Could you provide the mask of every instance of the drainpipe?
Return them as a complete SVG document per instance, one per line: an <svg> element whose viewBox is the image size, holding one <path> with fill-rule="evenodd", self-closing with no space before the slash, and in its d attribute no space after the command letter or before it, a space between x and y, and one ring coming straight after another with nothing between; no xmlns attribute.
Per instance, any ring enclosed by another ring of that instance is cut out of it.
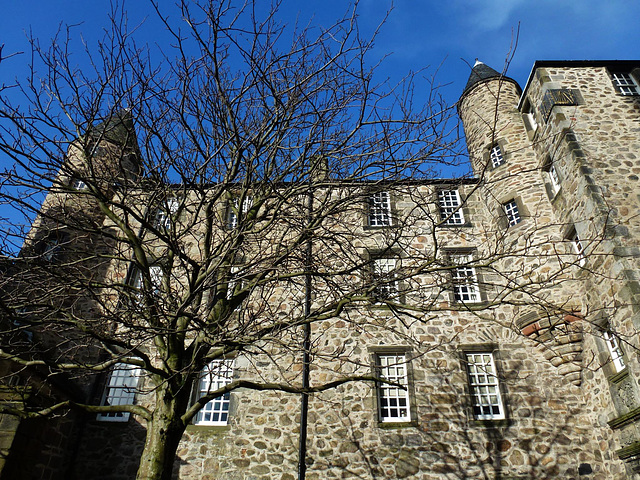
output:
<svg viewBox="0 0 640 480"><path fill-rule="evenodd" d="M298 470L298 480L304 480L306 475L306 461L308 413L308 403L309 397L308 393L304 392L301 395L300 428L299 441ZM312 264L312 239L310 235L306 242L305 263L305 293L304 316L307 320L311 313L311 302L312 280L310 271ZM306 322L303 327L303 356L302 389L308 389L310 385L310 369L311 325ZM310 169L308 190L307 197L307 226L312 222L313 194L312 184L314 179L313 164Z"/></svg>

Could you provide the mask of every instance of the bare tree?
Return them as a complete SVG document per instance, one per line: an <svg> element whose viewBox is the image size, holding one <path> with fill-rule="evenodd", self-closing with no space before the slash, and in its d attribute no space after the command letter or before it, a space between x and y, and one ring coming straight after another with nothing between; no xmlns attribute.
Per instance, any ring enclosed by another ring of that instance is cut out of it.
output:
<svg viewBox="0 0 640 480"><path fill-rule="evenodd" d="M181 3L182 23L164 22L175 46L159 63L151 60L155 52L136 46L118 12L98 52L90 55L92 69L78 69L69 53L69 37L62 34L46 52L34 41L33 77L18 87L28 103L26 109L2 99L2 150L16 165L4 173L3 200L36 219L18 258L6 261L2 298L5 376L17 376L49 393L37 408L11 403L3 411L24 417L54 415L73 407L105 416L136 414L146 425L146 441L138 473L140 479L169 478L178 443L186 427L206 403L239 387L300 393L319 392L352 380L376 378L368 374L338 375L310 386L280 362L309 362L310 343L302 340L310 325L341 316L346 307L375 301L398 308L399 280L407 284L425 265L370 267L377 256L403 248L405 235L400 217L392 218L391 201L409 181L417 183L432 176L433 166L456 159L455 139L447 129L453 112L432 89L430 103L413 104L413 76L396 86L377 84L368 56L373 40L360 37L355 11L326 30L309 27L290 30L279 24L274 9L262 21L254 16L251 3L235 9L230 2ZM135 370L142 401L110 405L91 395L88 381L79 381L81 393L69 398L45 385L112 370ZM239 355L254 363L257 357L269 357L281 375L248 375L199 395L192 403L192 391L208 364ZM372 227L394 225L399 228L378 233L377 251L364 254L358 240L372 233L353 230L353 220L363 218L371 208L379 211ZM5 247L15 240L25 233L14 229L5 234ZM44 78L36 77L40 67L48 73Z"/></svg>

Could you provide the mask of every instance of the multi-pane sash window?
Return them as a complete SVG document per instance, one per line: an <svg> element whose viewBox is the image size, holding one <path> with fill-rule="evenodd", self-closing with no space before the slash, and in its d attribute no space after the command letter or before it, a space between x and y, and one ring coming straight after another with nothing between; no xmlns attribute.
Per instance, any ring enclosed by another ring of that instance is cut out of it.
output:
<svg viewBox="0 0 640 480"><path fill-rule="evenodd" d="M503 205L504 211L508 222L508 226L513 226L521 222L521 218L516 200L515 199L507 202Z"/></svg>
<svg viewBox="0 0 640 480"><path fill-rule="evenodd" d="M640 95L640 89L630 74L621 72L612 73L612 76L614 85L622 95L629 96L636 95Z"/></svg>
<svg viewBox="0 0 640 480"><path fill-rule="evenodd" d="M76 190L80 191L85 190L88 188L87 184L82 180L77 178L73 178L71 182L71 187Z"/></svg>
<svg viewBox="0 0 640 480"><path fill-rule="evenodd" d="M469 265L473 260L472 255L468 254L466 255L454 255L451 257L454 264L457 265L452 272L452 278L454 298L455 302L470 303L476 303L481 301L479 286L475 268Z"/></svg>
<svg viewBox="0 0 640 480"><path fill-rule="evenodd" d="M229 202L227 224L229 229L235 229L238 224L238 218L239 214L243 215L247 213L251 208L253 204L253 197L249 196L245 196L240 210L239 198L234 198Z"/></svg>
<svg viewBox="0 0 640 480"><path fill-rule="evenodd" d="M390 226L392 223L390 194L386 191L380 191L372 194L369 198L369 226L379 227L382 226Z"/></svg>
<svg viewBox="0 0 640 480"><path fill-rule="evenodd" d="M576 231L574 229L568 238L571 243L573 249L577 257L578 265L580 266L584 266L586 262L586 257L585 253L584 246Z"/></svg>
<svg viewBox="0 0 640 480"><path fill-rule="evenodd" d="M460 225L465 223L463 212L461 206L461 199L458 190L442 190L438 192L438 199L441 219L445 225Z"/></svg>
<svg viewBox="0 0 640 480"><path fill-rule="evenodd" d="M383 383L379 383L378 388L378 396L379 418L381 422L406 422L410 421L410 409L408 385L407 364L407 360L405 354L382 354L377 356L377 368L379 377L394 384Z"/></svg>
<svg viewBox="0 0 640 480"><path fill-rule="evenodd" d="M203 371L199 382L197 394L201 397L219 389L232 382L233 376L233 360L213 360ZM230 402L230 394L227 392L220 396L215 398L204 405L197 415L194 421L195 425L225 425L228 423Z"/></svg>
<svg viewBox="0 0 640 480"><path fill-rule="evenodd" d="M626 363L625 365L623 354L618 337L613 332L609 330L605 330L603 333L603 337L608 348L611 358L613 364L616 372L620 372L626 368Z"/></svg>
<svg viewBox="0 0 640 480"><path fill-rule="evenodd" d="M505 418L503 405L494 361L493 354L489 352L483 352L481 353L467 353L466 357L468 369L470 390L474 416L478 420L496 419L501 419Z"/></svg>
<svg viewBox="0 0 640 480"><path fill-rule="evenodd" d="M179 201L175 198L168 198L163 206L158 209L156 215L154 224L156 228L161 229L167 229L170 227L172 219L175 215L178 210L179 206Z"/></svg>
<svg viewBox="0 0 640 480"><path fill-rule="evenodd" d="M131 405L134 401L140 372L138 368L124 363L117 363L110 372L108 380L101 405L108 406ZM97 420L105 421L122 422L127 421L130 415L129 412L110 412L106 413L98 413Z"/></svg>
<svg viewBox="0 0 640 480"><path fill-rule="evenodd" d="M496 145L495 145L491 148L490 153L490 157L492 164L493 168L495 168L505 163L504 157L500 147L497 143Z"/></svg>
<svg viewBox="0 0 640 480"><path fill-rule="evenodd" d="M375 295L378 300L389 300L397 297L399 292L398 283L394 274L397 264L397 260L394 258L376 258L373 263L373 279L376 284Z"/></svg>

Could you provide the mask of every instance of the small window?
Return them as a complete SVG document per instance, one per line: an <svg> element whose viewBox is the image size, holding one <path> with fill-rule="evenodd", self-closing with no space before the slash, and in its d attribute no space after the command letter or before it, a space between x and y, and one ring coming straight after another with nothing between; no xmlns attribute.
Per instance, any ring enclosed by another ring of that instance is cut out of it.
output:
<svg viewBox="0 0 640 480"><path fill-rule="evenodd" d="M369 198L369 226L375 227L390 226L392 223L390 194L386 190L372 194Z"/></svg>
<svg viewBox="0 0 640 480"><path fill-rule="evenodd" d="M168 229L171 225L172 220L177 212L179 207L178 199L174 198L169 198L157 211L155 219L154 224L157 229Z"/></svg>
<svg viewBox="0 0 640 480"><path fill-rule="evenodd" d="M584 246L582 241L574 228L569 235L567 240L571 243L573 251L576 255L578 265L582 267L586 264L586 256Z"/></svg>
<svg viewBox="0 0 640 480"><path fill-rule="evenodd" d="M110 372L108 380L101 405L106 406L130 405L134 402L140 371L137 367L122 363L117 363ZM129 412L110 412L106 413L99 413L96 420L119 422L124 422L128 420L130 415Z"/></svg>
<svg viewBox="0 0 640 480"><path fill-rule="evenodd" d="M61 257L62 251L62 246L63 240L59 235L57 236L52 236L46 239L43 244L42 249L42 258L47 262L53 262L57 260Z"/></svg>
<svg viewBox="0 0 640 480"><path fill-rule="evenodd" d="M493 420L505 418L504 408L500 393L500 389L493 356L491 352L466 353L466 359L469 378L469 384L474 417L479 420Z"/></svg>
<svg viewBox="0 0 640 480"><path fill-rule="evenodd" d="M198 399L231 383L233 379L233 360L214 360L204 369L200 378L197 391ZM228 424L230 404L230 393L227 392L222 395L213 399L204 405L195 418L194 424L199 425L224 425Z"/></svg>
<svg viewBox="0 0 640 480"><path fill-rule="evenodd" d="M462 209L462 204L459 192L457 189L452 190L442 190L438 192L438 200L441 220L444 225L463 225L465 221Z"/></svg>
<svg viewBox="0 0 640 480"><path fill-rule="evenodd" d="M464 255L452 255L451 258L454 265L458 265L452 270L452 278L454 301L462 303L477 303L481 301L478 278L474 267L469 264L474 260L471 254Z"/></svg>
<svg viewBox="0 0 640 480"><path fill-rule="evenodd" d="M620 372L626 368L626 365L624 359L624 355L621 347L618 336L610 330L604 330L603 333L603 338L607 346L611 359L611 361L615 369L616 373Z"/></svg>
<svg viewBox="0 0 640 480"><path fill-rule="evenodd" d="M384 258L378 258L373 261L373 281L375 282L376 286L374 293L376 299L381 301L397 299L399 292L398 282L395 275L397 264L397 259L386 257Z"/></svg>
<svg viewBox="0 0 640 480"><path fill-rule="evenodd" d="M530 102L527 100L525 104L523 105L522 112L526 127L530 132L535 133L538 128L538 124L535 116L535 112Z"/></svg>
<svg viewBox="0 0 640 480"><path fill-rule="evenodd" d="M399 353L394 354L380 354L376 356L376 362L377 376L395 385L391 385L383 382L378 383L377 390L379 420L382 422L408 422L411 420L410 415L410 401L408 385L407 359L405 354Z"/></svg>
<svg viewBox="0 0 640 480"><path fill-rule="evenodd" d="M70 181L71 188L78 191L82 191L87 189L88 187L86 183L82 180L78 178L73 178L71 182Z"/></svg>
<svg viewBox="0 0 640 480"><path fill-rule="evenodd" d="M164 273L160 265L151 265L149 268L149 272L153 295L157 295L161 292ZM137 295L141 297L144 286L142 271L137 268L135 268L130 283L130 285L141 292Z"/></svg>
<svg viewBox="0 0 640 480"><path fill-rule="evenodd" d="M561 183L559 175L554 162L550 160L545 167L545 171L547 176L549 180L549 183L551 187L551 192L554 196L560 191L561 187Z"/></svg>
<svg viewBox="0 0 640 480"><path fill-rule="evenodd" d="M625 96L633 96L640 95L640 89L638 85L630 74L625 72L613 72L612 77L613 83L618 92Z"/></svg>
<svg viewBox="0 0 640 480"><path fill-rule="evenodd" d="M498 144L496 144L491 148L490 153L490 158L492 165L493 169L505 163L505 161L501 148Z"/></svg>
<svg viewBox="0 0 640 480"><path fill-rule="evenodd" d="M250 210L253 204L253 198L250 196L245 196L240 210L239 205L239 198L236 197L229 201L228 208L227 225L229 229L233 229L237 228L239 216L242 217Z"/></svg>
<svg viewBox="0 0 640 480"><path fill-rule="evenodd" d="M509 227L514 226L521 222L521 218L516 200L514 199L503 204L503 208L506 216Z"/></svg>

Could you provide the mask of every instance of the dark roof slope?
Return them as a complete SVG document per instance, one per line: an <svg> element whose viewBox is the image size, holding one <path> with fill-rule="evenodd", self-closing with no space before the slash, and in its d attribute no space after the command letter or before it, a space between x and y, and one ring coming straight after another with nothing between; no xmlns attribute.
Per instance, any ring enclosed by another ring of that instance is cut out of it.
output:
<svg viewBox="0 0 640 480"><path fill-rule="evenodd" d="M516 81L504 75L480 61L476 60L475 64L471 71L469 78L461 96L461 98L475 86L488 80L494 78L501 78L512 82L517 85L520 91L520 88Z"/></svg>

